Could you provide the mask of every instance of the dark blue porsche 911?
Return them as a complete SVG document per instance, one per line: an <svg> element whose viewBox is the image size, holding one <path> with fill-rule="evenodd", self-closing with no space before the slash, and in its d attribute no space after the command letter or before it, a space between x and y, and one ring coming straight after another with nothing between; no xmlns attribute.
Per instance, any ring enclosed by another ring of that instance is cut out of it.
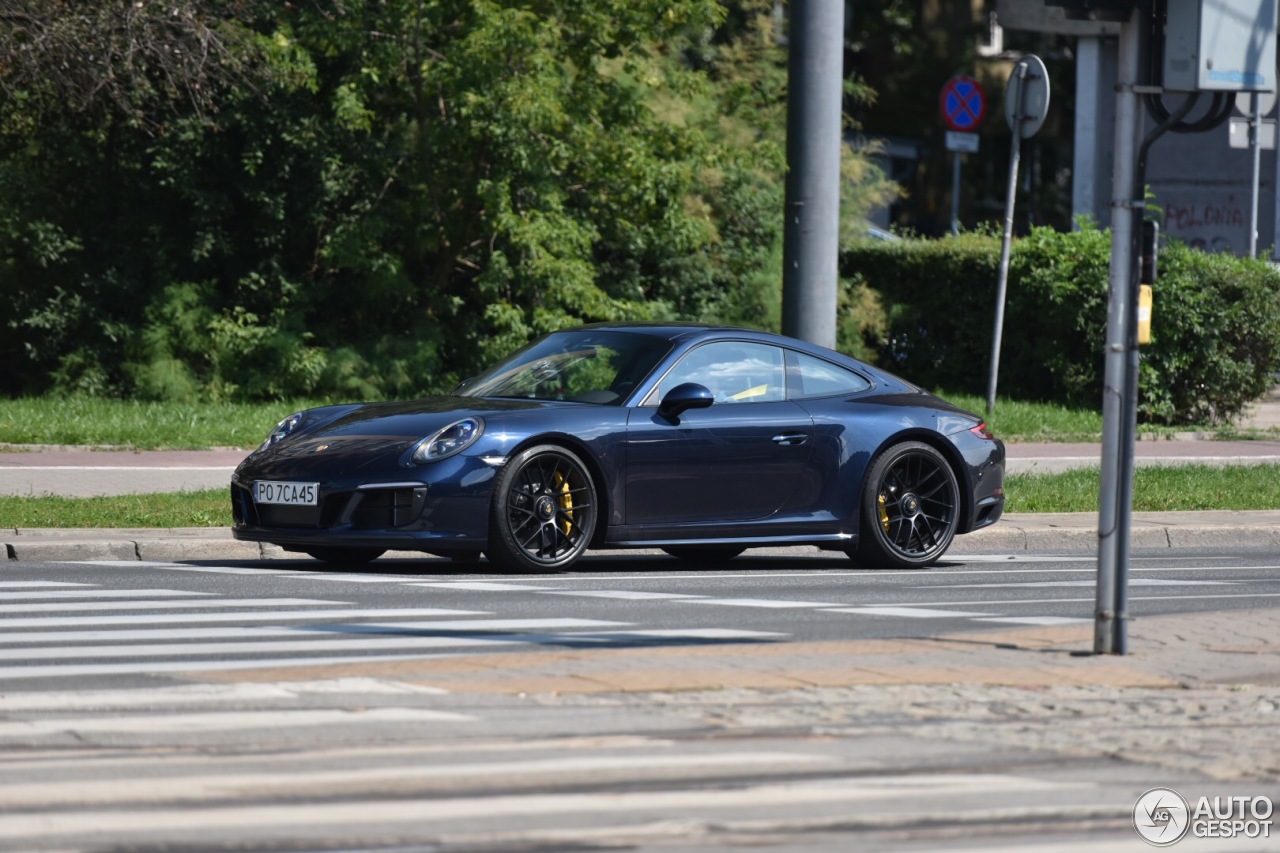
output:
<svg viewBox="0 0 1280 853"><path fill-rule="evenodd" d="M566 569L590 548L655 547L682 559L730 559L751 546L808 545L845 552L859 563L892 568L928 567L946 551L954 537L995 523L1003 512L1004 447L977 417L887 372L826 349L782 336L736 328L670 324L666 325L595 325L548 334L461 386L451 395L406 402L327 406L289 415L234 472L231 488L235 538L273 543L326 561L368 562L389 549L416 550L467 561L483 554L504 568L531 571Z"/></svg>

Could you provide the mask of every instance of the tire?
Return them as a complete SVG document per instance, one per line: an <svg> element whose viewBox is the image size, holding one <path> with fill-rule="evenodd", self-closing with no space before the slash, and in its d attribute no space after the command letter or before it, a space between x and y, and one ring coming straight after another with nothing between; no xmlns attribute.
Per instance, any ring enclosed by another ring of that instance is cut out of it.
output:
<svg viewBox="0 0 1280 853"><path fill-rule="evenodd" d="M490 513L489 547L485 551L493 562L508 569L534 572L565 569L574 564L586 550L593 538L598 517L596 488L583 462L571 451L558 445L537 445L520 452L503 467L496 482Z"/></svg>
<svg viewBox="0 0 1280 853"><path fill-rule="evenodd" d="M691 545L663 547L661 550L673 557L683 561L722 562L730 560L738 556L745 550L745 546L710 546Z"/></svg>
<svg viewBox="0 0 1280 853"><path fill-rule="evenodd" d="M305 553L314 558L329 563L360 565L370 563L382 555L386 549L364 548L322 547L306 548Z"/></svg>
<svg viewBox="0 0 1280 853"><path fill-rule="evenodd" d="M930 445L914 440L890 446L872 461L863 488L860 515L859 542L850 556L860 563L890 569L917 569L932 565L943 555L953 540L958 526L960 495L956 474L942 454Z"/></svg>

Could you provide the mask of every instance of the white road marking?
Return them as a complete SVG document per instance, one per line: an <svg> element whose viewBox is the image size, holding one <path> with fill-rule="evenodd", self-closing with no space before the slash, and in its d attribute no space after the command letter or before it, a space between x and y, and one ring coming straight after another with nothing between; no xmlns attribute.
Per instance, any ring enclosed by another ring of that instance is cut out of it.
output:
<svg viewBox="0 0 1280 853"><path fill-rule="evenodd" d="M589 778L603 772L621 773L657 770L678 771L683 769L773 767L785 764L808 765L831 762L828 757L810 754L760 751L713 754L606 755L447 764L347 768L342 770L184 776L99 781L73 780L0 786L0 800L13 808L61 805L122 804L140 800L199 801L245 795L249 791L303 791L314 788L364 790L371 786L403 785L432 780L507 779L564 774Z"/></svg>
<svg viewBox="0 0 1280 853"><path fill-rule="evenodd" d="M486 616L492 611L478 611L431 608L406 608L396 609L281 610L277 611L148 614L39 617L0 619L0 628L41 628L98 625L131 625L179 623L184 624L253 621L331 620L338 619L452 616Z"/></svg>
<svg viewBox="0 0 1280 853"><path fill-rule="evenodd" d="M717 640L758 639L784 637L791 636L786 633L758 631L738 629L702 628L690 629L659 629L620 631L601 633L592 632L581 634L572 634L564 635L566 639L581 637L598 638L605 640L624 639L634 637L706 639Z"/></svg>
<svg viewBox="0 0 1280 853"><path fill-rule="evenodd" d="M414 586L447 589L453 589L471 591L545 591L554 589L550 587L525 585L513 583L481 582L412 582L405 585Z"/></svg>
<svg viewBox="0 0 1280 853"><path fill-rule="evenodd" d="M95 587L95 584L65 582L43 581L0 581L0 588L9 589L19 589L53 587Z"/></svg>
<svg viewBox="0 0 1280 853"><path fill-rule="evenodd" d="M452 653L440 654L420 654L354 655L332 657L300 658L296 657L234 661L223 660L209 661L158 661L111 664L53 665L0 667L0 679L43 678L133 674L151 674L163 672L196 672L309 667L332 665L346 666L388 662L411 661L458 656Z"/></svg>
<svg viewBox="0 0 1280 853"><path fill-rule="evenodd" d="M1026 617L996 617L978 618L973 621L985 622L1020 624L1043 626L1051 626L1093 622L1093 618L1064 617L1052 616L1030 616Z"/></svg>
<svg viewBox="0 0 1280 853"><path fill-rule="evenodd" d="M313 580L363 584L386 583L404 584L406 579L402 576L379 575L375 573L365 574L328 574L320 572L287 572L287 577L296 577L307 580Z"/></svg>
<svg viewBox="0 0 1280 853"><path fill-rule="evenodd" d="M371 623L318 625L309 626L309 630L326 630L330 632L359 633L402 631L426 631L449 632L508 631L532 628L585 628L625 626L633 623L568 617L534 618L520 619L459 620L394 623L377 622Z"/></svg>
<svg viewBox="0 0 1280 853"><path fill-rule="evenodd" d="M387 707L354 710L338 709L300 709L280 708L265 710L244 710L131 716L48 719L0 722L0 738L30 737L64 733L148 733L228 732L248 730L289 728L308 726L406 722L459 722L476 720L474 716L428 709Z"/></svg>
<svg viewBox="0 0 1280 853"><path fill-rule="evenodd" d="M1075 587L1096 587L1096 580L1067 581L1050 581L980 584L948 585L948 589L982 589ZM1194 580L1174 580L1147 578L1129 578L1129 586L1191 586L1214 585L1236 585L1239 581ZM936 588L935 584L929 586L920 588Z"/></svg>
<svg viewBox="0 0 1280 853"><path fill-rule="evenodd" d="M69 565L103 566L129 568L176 568L181 566L170 561L121 560L97 560L83 561L64 561Z"/></svg>
<svg viewBox="0 0 1280 853"><path fill-rule="evenodd" d="M1020 599L998 600L955 601L911 602L916 607L951 606L1009 606L1035 604L1066 604L1094 602L1094 597L1081 598ZM1129 601L1167 601L1213 599L1252 599L1280 597L1280 593L1239 593L1233 594L1167 595L1145 596L1130 596Z"/></svg>
<svg viewBox="0 0 1280 853"><path fill-rule="evenodd" d="M750 607L772 609L830 608L843 606L837 603L785 600L744 598L740 599L716 598L677 599L677 603L703 604L740 607Z"/></svg>
<svg viewBox="0 0 1280 853"><path fill-rule="evenodd" d="M311 802L277 805L212 805L196 809L114 809L41 812L0 816L0 838L13 839L34 836L138 832L178 832L189 838L200 832L231 826L250 832L271 827L319 827L403 823L439 824L449 820L484 819L501 826L503 818L525 816L632 814L655 811L688 814L690 810L736 808L756 812L765 807L798 807L806 804L845 803L857 813L859 803L886 799L907 802L929 802L951 792L982 790L985 796L1008 792L1078 790L1092 785L1081 782L1047 782L1028 777L997 774L945 774L840 778L738 787L485 796L433 799L407 798L329 802L319 809Z"/></svg>
<svg viewBox="0 0 1280 853"><path fill-rule="evenodd" d="M990 616L994 614L977 612L931 609L920 607L892 606L884 606L845 608L827 610L823 612L863 615L891 616L911 618L957 618Z"/></svg>
<svg viewBox="0 0 1280 853"><path fill-rule="evenodd" d="M220 702L245 703L269 700L293 700L303 695L345 693L361 695L443 695L450 692L441 688L377 678L349 677L318 681L248 682L195 684L172 687L156 687L145 690L98 690L0 694L0 711L14 712L92 710L96 712L120 709Z"/></svg>
<svg viewBox="0 0 1280 853"><path fill-rule="evenodd" d="M311 573L304 573L284 567L268 569L242 567L157 564L153 567L167 571L251 576L255 575L281 577L303 575L310 577ZM140 563L134 562L125 565L140 565Z"/></svg>
<svg viewBox="0 0 1280 853"><path fill-rule="evenodd" d="M435 621L404 623L330 623L296 626L243 626L208 628L183 627L158 629L21 632L0 632L0 644L63 644L113 642L125 643L146 640L170 640L179 643L185 640L276 637L331 636L337 634L366 636L404 631L435 632L479 631L505 631L531 629L625 626L632 623L572 618L534 618L530 619ZM128 657L128 646L117 648L121 657ZM181 654L182 645L173 645L174 654ZM0 628L7 624L0 620Z"/></svg>
<svg viewBox="0 0 1280 853"><path fill-rule="evenodd" d="M0 600L9 601L51 599L117 598L214 597L218 593L197 592L166 589L91 589L59 590L12 592L0 592Z"/></svg>
<svg viewBox="0 0 1280 853"><path fill-rule="evenodd" d="M275 653L286 654L307 654L313 652L349 651L355 653L369 650L394 649L435 649L468 646L513 645L522 642L519 638L497 637L408 637L392 634L365 634L358 637L345 637L337 639L308 639L218 643L169 643L150 645L95 646L87 647L78 646L0 649L0 661L35 660L84 660L102 658L131 658L150 657L177 658L199 656Z"/></svg>
<svg viewBox="0 0 1280 853"><path fill-rule="evenodd" d="M672 593L612 590L549 590L544 594L553 595L629 600L660 600L702 598L706 596Z"/></svg>
<svg viewBox="0 0 1280 853"><path fill-rule="evenodd" d="M320 605L348 605L352 602L296 598L260 599L229 599L206 598L199 600L139 601L87 602L71 602L28 604L0 604L0 613L24 613L47 612L178 609L246 607L266 607Z"/></svg>

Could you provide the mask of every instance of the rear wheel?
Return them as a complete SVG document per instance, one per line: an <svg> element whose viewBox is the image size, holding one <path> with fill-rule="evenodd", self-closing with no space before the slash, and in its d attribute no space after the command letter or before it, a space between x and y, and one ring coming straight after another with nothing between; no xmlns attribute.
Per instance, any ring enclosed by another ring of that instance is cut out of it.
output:
<svg viewBox="0 0 1280 853"><path fill-rule="evenodd" d="M863 488L859 542L851 556L857 561L886 568L924 568L937 561L952 543L958 525L960 502L959 486L954 471L939 451L924 442L908 441L889 447L872 462Z"/></svg>
<svg viewBox="0 0 1280 853"><path fill-rule="evenodd" d="M567 568L577 561L587 548L594 534L597 518L595 486L581 459L569 449L554 445L539 445L521 451L504 466L498 478L491 507L489 548L485 550L492 560L508 568L526 571L543 571Z"/></svg>
<svg viewBox="0 0 1280 853"><path fill-rule="evenodd" d="M366 564L378 558L384 553L386 549L364 548L327 547L314 547L306 549L305 553L314 558L325 562L355 565Z"/></svg>
<svg viewBox="0 0 1280 853"><path fill-rule="evenodd" d="M741 554L746 548L741 546L708 546L691 545L665 547L661 548L667 554L683 561L721 562L730 560Z"/></svg>

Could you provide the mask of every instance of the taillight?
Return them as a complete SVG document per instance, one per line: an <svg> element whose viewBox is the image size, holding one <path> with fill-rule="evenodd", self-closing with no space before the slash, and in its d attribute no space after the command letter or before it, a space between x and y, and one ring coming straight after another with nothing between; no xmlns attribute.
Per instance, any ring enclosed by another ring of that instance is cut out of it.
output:
<svg viewBox="0 0 1280 853"><path fill-rule="evenodd" d="M979 424L971 428L969 431L976 436L985 440L993 440L996 438L985 422L980 422Z"/></svg>

